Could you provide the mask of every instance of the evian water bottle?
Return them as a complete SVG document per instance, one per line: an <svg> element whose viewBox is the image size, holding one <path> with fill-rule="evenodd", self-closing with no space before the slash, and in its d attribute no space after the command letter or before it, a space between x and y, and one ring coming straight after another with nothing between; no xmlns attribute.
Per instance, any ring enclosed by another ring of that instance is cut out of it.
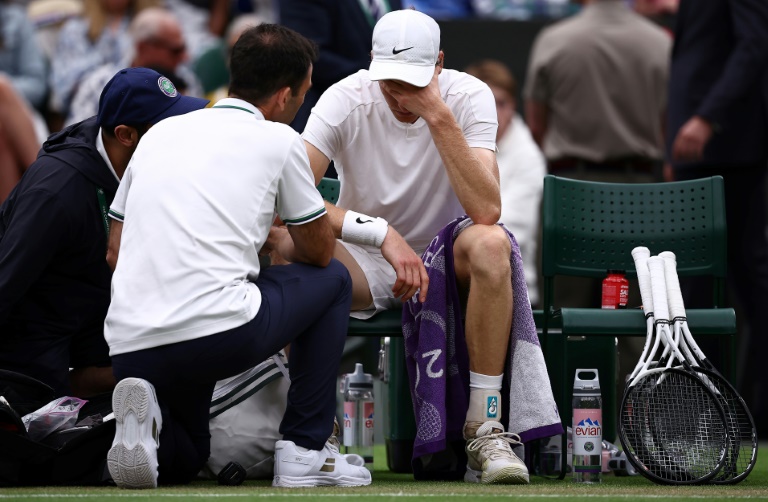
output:
<svg viewBox="0 0 768 502"><path fill-rule="evenodd" d="M573 418L572 422L573 454L572 460L573 478L575 482L592 483L597 483L601 482L602 458L602 402L597 369L577 369L575 374L573 390Z"/></svg>
<svg viewBox="0 0 768 502"><path fill-rule="evenodd" d="M344 398L343 443L344 450L342 453L349 454L353 453L362 456L365 462L365 466L371 470L373 469L374 421L374 409L373 380L372 375L364 373L362 363L356 363L355 372L345 375L342 386Z"/></svg>

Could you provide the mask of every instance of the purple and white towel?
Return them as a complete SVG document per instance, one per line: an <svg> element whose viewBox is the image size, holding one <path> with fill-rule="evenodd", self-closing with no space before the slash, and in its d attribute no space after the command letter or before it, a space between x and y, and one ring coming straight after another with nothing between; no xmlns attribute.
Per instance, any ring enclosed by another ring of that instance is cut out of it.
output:
<svg viewBox="0 0 768 502"><path fill-rule="evenodd" d="M469 363L453 260L453 243L460 232L474 223L465 216L448 223L432 241L422 256L429 278L429 294L425 303L418 303L416 296L404 305L402 321L406 355L406 364L411 385L417 429L414 447L414 458L444 450L448 441L462 439L462 431L469 400ZM513 322L510 335L509 361L505 370L505 377L509 387L507 431L518 434L523 442L562 433L563 429L552 392L528 297L519 247L511 233L507 230L512 249L510 261L512 267L513 307Z"/></svg>

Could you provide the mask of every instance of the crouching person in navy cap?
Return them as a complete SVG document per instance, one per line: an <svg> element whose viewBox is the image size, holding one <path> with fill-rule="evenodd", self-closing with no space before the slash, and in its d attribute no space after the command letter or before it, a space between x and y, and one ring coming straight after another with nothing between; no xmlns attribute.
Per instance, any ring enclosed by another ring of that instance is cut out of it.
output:
<svg viewBox="0 0 768 502"><path fill-rule="evenodd" d="M102 91L98 115L73 125L51 136L44 144L37 157L0 209L0 368L26 374L51 386L57 394L84 397L111 390L115 384L103 328L110 299L111 271L105 259L108 231L107 211L131 156L146 128L168 117L204 107L208 101L178 95L170 81L156 72L143 68L131 68L117 73Z"/></svg>
<svg viewBox="0 0 768 502"><path fill-rule="evenodd" d="M210 455L209 407L216 382L250 369L290 343L290 390L275 449L274 486L292 487L369 485L372 477L365 467L350 464L331 438L336 405L336 378L346 336L351 298L351 280L345 267L333 258L335 239L323 201L317 190L302 138L289 126L310 87L313 62L317 56L315 44L293 31L280 25L264 24L245 30L231 50L229 96L209 108L164 121L148 131L133 156L109 213L114 220L110 234L109 259L115 266L112 301L104 326L117 383L113 396L117 432L106 462L116 485L125 488L153 488L160 484L186 483L194 479ZM285 223L291 238L279 252L292 263L260 269L259 253L272 252L278 230L271 227L276 215Z"/></svg>

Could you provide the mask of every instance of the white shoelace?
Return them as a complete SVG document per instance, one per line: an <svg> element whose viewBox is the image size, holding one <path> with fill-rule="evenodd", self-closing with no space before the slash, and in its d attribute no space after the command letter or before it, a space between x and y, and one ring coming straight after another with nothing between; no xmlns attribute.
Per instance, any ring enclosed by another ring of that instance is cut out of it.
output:
<svg viewBox="0 0 768 502"><path fill-rule="evenodd" d="M481 454L492 460L502 458L514 459L520 461L519 457L512 451L512 445L516 446L522 444L518 435L510 432L501 432L488 434L478 437L470 441L467 446L467 451L473 451L480 450Z"/></svg>

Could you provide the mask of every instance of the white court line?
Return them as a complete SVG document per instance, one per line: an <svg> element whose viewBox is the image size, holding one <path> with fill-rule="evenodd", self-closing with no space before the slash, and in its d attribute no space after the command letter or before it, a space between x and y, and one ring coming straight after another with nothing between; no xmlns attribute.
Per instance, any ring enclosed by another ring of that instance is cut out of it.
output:
<svg viewBox="0 0 768 502"><path fill-rule="evenodd" d="M390 493L351 493L347 494L289 493L236 493L230 494L178 493L112 493L105 492L90 494L28 494L8 495L0 494L0 499L27 499L68 498L76 499L99 498L240 498L308 497L317 498L325 497L354 498L377 497L430 498L440 497L469 498L485 497L490 498L509 498L511 494L488 494L478 493L456 494L432 494L396 492ZM560 494L515 494L513 498L540 499L575 497L604 498L651 499L682 498L697 499L722 499L722 495L718 494L708 495L687 495L679 493L662 495L646 494L599 494L564 493ZM726 499L765 499L767 495L728 495Z"/></svg>

